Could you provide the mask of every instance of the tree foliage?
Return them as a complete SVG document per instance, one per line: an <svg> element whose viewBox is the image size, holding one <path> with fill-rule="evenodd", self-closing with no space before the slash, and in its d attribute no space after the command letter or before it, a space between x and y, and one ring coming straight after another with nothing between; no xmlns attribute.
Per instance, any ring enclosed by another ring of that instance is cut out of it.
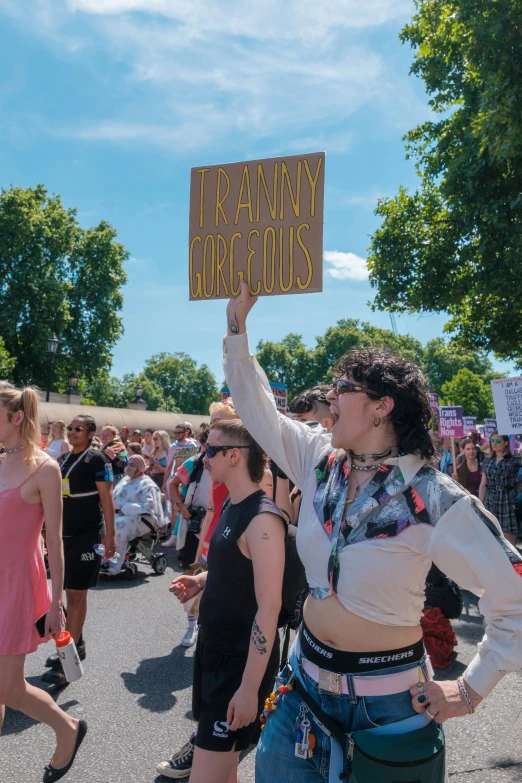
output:
<svg viewBox="0 0 522 783"><path fill-rule="evenodd" d="M142 372L138 374L131 373L124 375L121 379L109 376L107 372L101 373L82 389L85 393L84 404L92 404L109 407L126 408L128 403L135 401L135 389L139 382L143 387L142 399L147 403L147 409L153 411L168 411L207 415L210 403L220 398L214 376L205 364L199 367L192 358L183 353L160 353L147 360Z"/></svg>
<svg viewBox="0 0 522 783"><path fill-rule="evenodd" d="M443 386L450 381L461 369L466 369L482 378L489 378L492 370L491 362L488 357L480 352L466 351L451 343L446 342L443 338L435 338L426 344L422 361L422 365L428 380L431 391L441 394ZM470 413L468 415L475 415Z"/></svg>
<svg viewBox="0 0 522 783"><path fill-rule="evenodd" d="M289 400L300 392L317 384L330 382L339 359L351 349L373 345L386 346L401 356L418 364L425 374L430 390L444 396L444 404L462 404L466 415L487 415L481 411L491 410L492 402L489 381L498 374L492 372L492 366L488 357L480 351L465 351L451 342L438 337L424 345L411 335L400 335L354 319L342 319L326 330L325 334L316 338L316 344L312 349L305 346L300 335L291 333L279 342L261 340L257 347L257 359L271 380L289 385ZM446 400L446 393L455 400L462 389L464 398L454 403ZM470 376L479 381L465 384ZM458 384L452 384L458 378ZM478 409L480 414L474 413Z"/></svg>
<svg viewBox="0 0 522 783"><path fill-rule="evenodd" d="M110 368L112 348L123 332L121 317L122 298L121 289L126 280L123 265L128 256L127 250L115 240L117 233L105 220L90 229L81 228L76 219L76 210L65 208L58 196L50 196L42 184L34 188L15 187L0 192L0 332L10 355L16 360L13 372L13 381L23 384L30 381L45 388L48 368L47 341L54 332L60 340L55 367L55 388L65 390L69 373L74 372L91 381L99 373Z"/></svg>
<svg viewBox="0 0 522 783"><path fill-rule="evenodd" d="M483 376L476 374L465 368L461 368L452 379L446 382L441 389L445 405L461 405L466 416L475 416L481 421L486 417L494 417L494 409L492 393L490 384L484 381Z"/></svg>
<svg viewBox="0 0 522 783"><path fill-rule="evenodd" d="M395 198L380 200L376 212L384 221L372 238L368 261L371 282L377 289L375 307L402 312L447 311L451 317L446 327L464 346L491 351L504 359L521 360L522 332L522 195L520 175L522 160L522 0L415 0L417 12L400 36L416 50L412 72L424 80L432 109L441 117L416 127L406 135L407 156L414 158L422 184L413 194L401 187Z"/></svg>
<svg viewBox="0 0 522 783"><path fill-rule="evenodd" d="M16 363L16 359L10 356L8 352L5 347L2 337L0 337L0 380L10 380Z"/></svg>

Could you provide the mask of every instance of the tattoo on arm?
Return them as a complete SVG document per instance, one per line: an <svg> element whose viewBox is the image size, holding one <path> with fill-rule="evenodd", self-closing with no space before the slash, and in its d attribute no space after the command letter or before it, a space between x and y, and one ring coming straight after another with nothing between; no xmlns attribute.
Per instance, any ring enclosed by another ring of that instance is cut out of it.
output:
<svg viewBox="0 0 522 783"><path fill-rule="evenodd" d="M258 625L256 620L254 620L252 630L251 639L257 653L263 655L267 653L267 641L261 630Z"/></svg>
<svg viewBox="0 0 522 783"><path fill-rule="evenodd" d="M228 322L228 327L231 334L235 335L239 334L239 325L236 314L233 314L229 317Z"/></svg>
<svg viewBox="0 0 522 783"><path fill-rule="evenodd" d="M262 540L269 540L269 536L265 531L262 535Z"/></svg>

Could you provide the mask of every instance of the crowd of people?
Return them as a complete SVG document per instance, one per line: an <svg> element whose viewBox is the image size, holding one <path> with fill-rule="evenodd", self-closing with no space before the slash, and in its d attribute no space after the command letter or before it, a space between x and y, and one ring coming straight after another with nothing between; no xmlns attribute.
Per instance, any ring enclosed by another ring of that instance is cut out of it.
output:
<svg viewBox="0 0 522 783"><path fill-rule="evenodd" d="M442 783L446 780L443 723L474 711L506 673L522 668L522 558L515 545L522 512L516 488L522 477L522 457L510 453L508 437L492 434L485 453L475 432L454 450L432 436L427 388L418 367L383 348L354 349L340 359L333 384L304 391L291 402L288 417L278 412L266 376L249 351L245 320L256 301L242 283L240 296L228 304L224 367L232 398L210 406L210 421L194 436L189 421L176 425L173 442L167 432L101 425L87 414L53 424L44 443L39 436L37 392L0 384L0 689L0 702L52 727L57 747L42 779L48 783L66 776L86 735L87 724L68 716L47 693L24 680L24 658L65 628L75 642L80 661L88 658L84 630L89 590L97 584L101 568L112 578L122 570L131 541L153 529L163 537L162 547L176 547L182 572L169 588L186 609L187 625L181 645L195 646L192 699L196 730L157 770L168 779L190 777L191 783L237 783L239 753L257 742L256 782L298 779L310 783L343 778L352 783L411 780L402 769L416 767L416 780ZM456 640L449 620L461 611L460 587L479 595L487 631L474 659L457 681L435 681L433 669L449 666ZM53 654L41 679L59 686L66 681L59 657ZM286 645L290 628L297 630L290 652ZM45 616L41 635L34 623Z"/></svg>

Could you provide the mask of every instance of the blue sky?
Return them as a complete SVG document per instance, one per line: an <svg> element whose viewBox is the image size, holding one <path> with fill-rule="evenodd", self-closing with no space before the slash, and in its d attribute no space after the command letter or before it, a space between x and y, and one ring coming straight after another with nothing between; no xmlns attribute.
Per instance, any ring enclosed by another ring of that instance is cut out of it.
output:
<svg viewBox="0 0 522 783"><path fill-rule="evenodd" d="M401 135L430 115L422 82L408 75L413 53L399 43L398 32L414 11L409 0L155 0L0 0L0 186L45 184L50 191L61 194L65 205L78 207L80 222L86 226L108 219L131 254L123 314L125 334L114 350L113 374L141 370L144 360L156 352L183 350L210 367L221 382L221 340L224 329L224 302L189 302L187 274L189 171L194 166L319 150L327 150L325 209L325 277L323 294L261 298L250 320L251 345L262 339L278 340L293 330L309 344L340 318L358 318L389 328L389 314L372 312L368 304L372 297L364 261L371 234L379 223L372 213L378 197L394 195L399 185L417 186L413 164L405 160ZM399 331L426 341L443 333L444 315L396 316ZM509 373L510 365L494 364Z"/></svg>

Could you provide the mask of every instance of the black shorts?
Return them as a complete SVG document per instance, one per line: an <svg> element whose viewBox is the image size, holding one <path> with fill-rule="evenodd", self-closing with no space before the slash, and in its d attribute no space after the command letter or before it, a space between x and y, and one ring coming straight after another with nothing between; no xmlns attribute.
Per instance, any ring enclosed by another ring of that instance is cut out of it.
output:
<svg viewBox="0 0 522 783"><path fill-rule="evenodd" d="M179 553L179 559L184 570L187 570L195 561L199 544L199 540L197 536L190 531L187 531L186 536L185 544Z"/></svg>
<svg viewBox="0 0 522 783"><path fill-rule="evenodd" d="M64 589L77 590L87 590L97 585L102 558L94 550L94 545L102 542L102 530L94 528L81 533L63 538L64 556L65 564Z"/></svg>
<svg viewBox="0 0 522 783"><path fill-rule="evenodd" d="M226 721L229 703L240 686L248 657L227 655L215 651L210 639L205 643L203 631L200 627L194 659L192 707L194 717L198 724L195 746L209 751L228 752L232 750L241 751L258 742L260 734L260 725L259 716L264 708L265 701L272 691L280 661L279 633L277 633L274 645L258 695L258 716L253 723L232 733Z"/></svg>

